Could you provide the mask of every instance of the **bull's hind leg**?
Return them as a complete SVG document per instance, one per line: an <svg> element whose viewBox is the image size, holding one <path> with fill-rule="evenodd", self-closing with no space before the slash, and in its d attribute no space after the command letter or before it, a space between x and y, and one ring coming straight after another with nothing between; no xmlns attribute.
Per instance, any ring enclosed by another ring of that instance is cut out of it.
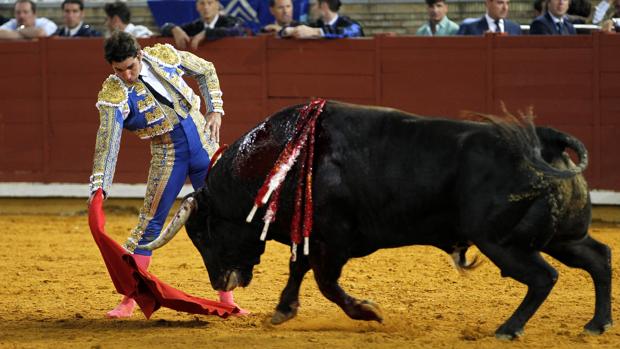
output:
<svg viewBox="0 0 620 349"><path fill-rule="evenodd" d="M331 301L337 304L350 318L358 320L375 321L382 322L383 319L380 308L373 302L366 300L359 300L348 295L340 286L338 282L342 269L348 258L344 252L344 249L327 249L324 244L314 244L313 251L310 256L310 264L314 273L315 279L322 294Z"/></svg>
<svg viewBox="0 0 620 349"><path fill-rule="evenodd" d="M577 241L555 243L552 241L544 251L561 262L570 267L583 269L589 273L593 280L595 288L595 311L593 319L586 324L584 328L587 332L594 334L601 334L612 325L611 306L611 251L608 246L599 242L588 236L584 239Z"/></svg>
<svg viewBox="0 0 620 349"><path fill-rule="evenodd" d="M510 246L490 245L482 246L478 245L481 251L492 261L498 266L503 277L510 277L528 286L527 294L522 302L510 318L495 331L496 337L500 339L513 339L523 334L524 327L527 322L547 297L554 285L557 279L557 271L548 264L542 257L538 251L528 251L515 246Z"/></svg>
<svg viewBox="0 0 620 349"><path fill-rule="evenodd" d="M271 323L275 325L280 324L296 316L299 305L299 292L301 284L305 275L310 268L308 259L300 256L296 262L289 262L289 278L286 286L282 292L279 303L276 308L276 311L272 317Z"/></svg>

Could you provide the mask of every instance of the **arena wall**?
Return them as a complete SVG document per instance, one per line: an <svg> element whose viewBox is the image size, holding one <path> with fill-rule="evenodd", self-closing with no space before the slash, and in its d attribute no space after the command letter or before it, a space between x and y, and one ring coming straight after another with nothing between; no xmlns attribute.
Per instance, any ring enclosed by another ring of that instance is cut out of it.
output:
<svg viewBox="0 0 620 349"><path fill-rule="evenodd" d="M313 97L323 97L357 103L394 107L420 114L457 118L465 110L500 114L503 101L510 111L524 110L532 105L539 125L550 125L578 136L589 149L591 162L586 174L591 187L618 199L616 192L620 192L620 163L617 152L620 147L620 68L614 58L620 55L620 35L596 33L592 35L565 37L453 37L439 38L378 36L374 38L327 41L300 41L275 39L271 37L231 38L209 43L201 47L197 54L215 63L224 93L226 115L223 122L223 143L230 143L273 112L287 105L306 102ZM19 196L16 183L77 184L83 188L89 177L98 119L95 102L101 83L111 71L102 57L102 39L77 40L52 38L35 41L0 42L0 63L4 68L0 73L0 183L0 196ZM148 142L142 142L132 135L124 134L115 183L138 184L146 181L149 157ZM150 38L141 44L149 45L163 40Z"/></svg>

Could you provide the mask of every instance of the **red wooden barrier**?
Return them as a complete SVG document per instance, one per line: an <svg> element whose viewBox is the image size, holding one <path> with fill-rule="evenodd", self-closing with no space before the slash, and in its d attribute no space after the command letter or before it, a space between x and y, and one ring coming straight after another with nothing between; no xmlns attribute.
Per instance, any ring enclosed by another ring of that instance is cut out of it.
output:
<svg viewBox="0 0 620 349"><path fill-rule="evenodd" d="M620 191L620 162L616 153L620 146L620 68L616 58L620 56L620 35L595 34L591 36L558 37L453 37L437 38L415 37L382 37L333 41L283 40L267 37L225 39L203 45L196 54L215 63L224 95L225 116L222 131L223 142L230 143L273 112L285 106L305 102L312 97L324 97L357 103L389 106L420 114L456 118L464 110L499 114L502 101L513 112L533 106L539 124L550 125L574 134L584 142L590 151L591 163L587 175L593 188ZM94 103L102 82L111 70L103 58L102 39L75 40L53 38L36 41L0 42L0 118L0 182L86 182L89 177L98 118ZM115 182L137 183L146 181L149 156L149 144L128 133L124 133ZM150 39L141 42L146 46L164 40Z"/></svg>

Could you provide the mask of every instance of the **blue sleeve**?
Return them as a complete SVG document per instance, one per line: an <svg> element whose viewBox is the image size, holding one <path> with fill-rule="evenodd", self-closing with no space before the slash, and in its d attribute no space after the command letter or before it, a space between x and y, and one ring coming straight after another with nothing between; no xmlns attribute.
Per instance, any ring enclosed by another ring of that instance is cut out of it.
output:
<svg viewBox="0 0 620 349"><path fill-rule="evenodd" d="M363 32L361 26L355 23L353 23L345 27L336 28L335 30L330 28L327 26L323 27L324 37L330 39L342 38L355 37L359 37L363 36Z"/></svg>

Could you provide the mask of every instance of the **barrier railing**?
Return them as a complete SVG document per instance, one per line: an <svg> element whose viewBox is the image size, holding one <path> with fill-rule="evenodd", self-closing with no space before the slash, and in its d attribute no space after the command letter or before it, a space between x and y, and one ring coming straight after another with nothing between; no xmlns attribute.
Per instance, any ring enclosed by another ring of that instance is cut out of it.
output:
<svg viewBox="0 0 620 349"><path fill-rule="evenodd" d="M491 35L483 37L446 37L442 38L378 36L374 38L326 41L298 41L263 37L226 39L206 44L195 53L215 63L224 95L223 142L230 143L274 111L291 104L304 102L313 97L322 97L350 102L394 107L419 114L457 118L463 110L500 114L502 101L513 112L533 106L539 125L550 125L574 134L584 142L590 151L591 164L586 174L592 187L620 191L620 161L616 153L620 146L620 65L616 63L620 53L620 35L595 33L568 37L506 37ZM77 40L53 38L34 41L0 42L0 115L0 182L43 182L82 183L89 177L98 118L94 103L101 84L111 70L103 58L101 38ZM123 138L115 182L138 183L146 181L149 156L148 144L127 133ZM146 45L166 40L150 39L141 42Z"/></svg>

